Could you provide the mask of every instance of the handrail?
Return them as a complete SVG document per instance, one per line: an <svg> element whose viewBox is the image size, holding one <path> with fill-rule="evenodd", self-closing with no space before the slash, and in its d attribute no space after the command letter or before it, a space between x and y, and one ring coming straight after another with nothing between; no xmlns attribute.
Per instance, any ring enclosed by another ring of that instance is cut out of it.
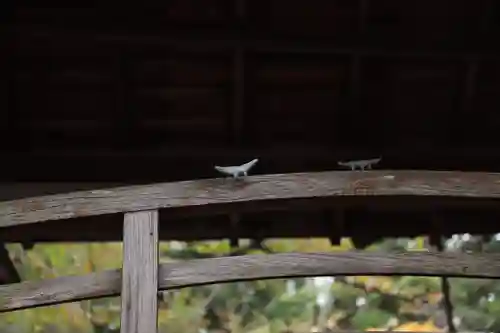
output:
<svg viewBox="0 0 500 333"><path fill-rule="evenodd" d="M209 284L265 279L295 277L347 275L406 275L441 276L485 278L500 278L500 255L490 254L439 253L423 252L389 253L352 251L340 253L286 253L267 255L251 255L192 260L159 265L158 289L167 290ZM0 312L4 312L94 298L119 295L121 288L121 269L100 272L82 276L69 276L39 281L29 281L10 285L0 286Z"/></svg>
<svg viewBox="0 0 500 333"><path fill-rule="evenodd" d="M275 203L281 201L292 202L297 200L323 198L357 196L435 196L477 198L500 198L500 174L493 173L437 171L396 171L385 170L361 172L354 171L282 174L251 176L239 181L228 179L209 179L113 188L102 190L85 191L0 202L0 227L12 226L53 220L166 208L189 208L191 213L209 207L221 210L237 210L246 203L259 203L252 208L261 209L265 203Z"/></svg>

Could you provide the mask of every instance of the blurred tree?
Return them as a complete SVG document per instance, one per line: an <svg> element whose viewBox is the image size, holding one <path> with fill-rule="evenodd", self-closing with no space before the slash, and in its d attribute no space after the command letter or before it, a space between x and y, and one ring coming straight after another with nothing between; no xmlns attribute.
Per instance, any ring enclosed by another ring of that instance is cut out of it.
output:
<svg viewBox="0 0 500 333"><path fill-rule="evenodd" d="M440 278L419 277L339 277L285 279L244 282L181 289L163 293L159 305L158 323L160 332L223 332L241 333L325 332L337 329L366 330L385 330L444 331L446 327ZM61 305L0 314L0 332L58 332L107 333L118 332L120 324L120 298L105 298ZM36 280L66 275L85 274L121 266L122 247L119 243L98 244L65 244L37 245L29 251L16 244L8 245L9 252L23 280ZM346 251L354 248L351 239L342 239L340 245L332 247L328 239L270 239L263 242L242 240L238 249L231 248L228 241L194 242L188 243L176 242L160 243L161 262L251 253L284 252ZM496 314L500 309L500 283L493 280L463 279L451 279L451 294L456 325L459 330L500 330L500 320ZM500 243L495 236L490 238L467 235L455 235L447 241L447 251L500 251ZM370 246L366 250L401 251L428 251L428 242L424 236L412 239L389 239Z"/></svg>

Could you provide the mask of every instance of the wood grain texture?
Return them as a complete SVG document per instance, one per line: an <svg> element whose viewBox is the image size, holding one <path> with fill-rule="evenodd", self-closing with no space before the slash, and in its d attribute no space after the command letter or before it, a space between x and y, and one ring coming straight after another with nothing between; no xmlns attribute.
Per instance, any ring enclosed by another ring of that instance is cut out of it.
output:
<svg viewBox="0 0 500 333"><path fill-rule="evenodd" d="M157 333L157 303L158 281L158 211L140 211L142 212L129 213L125 214L124 223L123 256L122 281L122 287L121 298L122 302L121 317L121 333Z"/></svg>
<svg viewBox="0 0 500 333"><path fill-rule="evenodd" d="M26 281L19 283L0 286L0 312L10 311L28 308L76 301L86 299L96 298L120 294L121 286L121 270L110 270L81 276L68 276L42 280L43 281Z"/></svg>
<svg viewBox="0 0 500 333"><path fill-rule="evenodd" d="M485 278L500 278L500 255L488 254L477 255L456 253L407 253L393 254L355 251L343 253L295 253L264 255L252 255L195 260L159 265L159 289L165 290L207 284L260 279L306 276L359 275L437 275ZM0 287L0 312L4 312L27 308L68 302L78 300L119 295L121 288L120 270L113 270L82 276L70 276L41 281L30 281Z"/></svg>
<svg viewBox="0 0 500 333"><path fill-rule="evenodd" d="M220 178L177 182L86 191L1 202L0 207L0 227L26 224L44 221L134 211L168 208L189 208L190 213L210 206L217 206L220 214L230 210L237 210L242 204L251 203L254 210L262 209L261 204L280 201L290 202L294 200L354 196L439 196L477 198L500 198L500 174L473 172L397 171L388 171L350 172L328 172L283 174L250 176L244 181L237 182Z"/></svg>

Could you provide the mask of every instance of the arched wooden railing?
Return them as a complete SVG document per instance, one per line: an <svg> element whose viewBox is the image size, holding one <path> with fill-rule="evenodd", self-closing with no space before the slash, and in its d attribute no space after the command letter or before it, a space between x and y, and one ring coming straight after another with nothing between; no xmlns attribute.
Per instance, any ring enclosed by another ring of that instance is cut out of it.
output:
<svg viewBox="0 0 500 333"><path fill-rule="evenodd" d="M475 172L401 171L335 172L328 172L249 176L245 181L233 181L229 179L208 179L138 186L120 187L102 190L74 192L68 194L52 195L12 201L0 202L0 227L13 226L54 220L147 210L168 209L174 208L178 214L199 214L233 212L240 210L260 210L294 204L308 199L370 196L416 196L464 198L493 198L500 199L500 174Z"/></svg>
<svg viewBox="0 0 500 333"><path fill-rule="evenodd" d="M46 221L124 212L124 248L123 269L96 273L84 276L72 276L0 286L0 312L121 294L122 300L122 332L156 333L157 309L157 291L196 285L255 279L334 275L424 275L487 278L500 278L500 256L489 254L409 253L387 254L362 252L256 255L196 260L158 265L158 209L176 208L178 213L186 213L186 207L192 213L226 212L231 213L249 209L257 210L280 203L290 204L298 200L352 196L438 196L476 198L500 198L500 174L412 171L375 171L371 172L333 172L253 176L241 181L218 179L202 180L79 192L18 200L0 203L0 228Z"/></svg>
<svg viewBox="0 0 500 333"><path fill-rule="evenodd" d="M192 260L159 265L158 284L159 290L167 290L200 285L261 279L317 276L352 275L411 275L465 277L474 278L500 278L500 255L485 255L415 252L395 254L356 251L343 253L289 253L266 255L251 255ZM29 281L0 287L0 312L10 311L46 305L57 304L79 300L120 295L121 287L121 270L109 270L82 276L69 276L40 281Z"/></svg>

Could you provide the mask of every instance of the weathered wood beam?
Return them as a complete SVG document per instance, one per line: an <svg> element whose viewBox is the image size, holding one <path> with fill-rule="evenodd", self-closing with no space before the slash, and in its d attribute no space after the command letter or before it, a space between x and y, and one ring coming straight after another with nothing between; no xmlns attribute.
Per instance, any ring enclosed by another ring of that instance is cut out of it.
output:
<svg viewBox="0 0 500 333"><path fill-rule="evenodd" d="M371 201L375 197L389 197L410 196L454 198L500 199L500 174L475 172L425 171L353 171L281 174L250 176L241 181L229 180L222 178L187 181L76 192L71 193L0 202L0 227L4 227L56 220L165 208L177 210L180 214L217 214L238 213L246 211L261 211L281 208L304 201L314 202L320 199L364 198Z"/></svg>
<svg viewBox="0 0 500 333"><path fill-rule="evenodd" d="M267 255L250 255L193 260L159 265L159 289L166 290L200 285L261 279L345 275L413 275L488 278L500 278L500 256L492 254L434 253L411 252L394 254L390 253L352 251L341 253L287 253ZM119 294L121 287L121 270L112 270L81 276L70 276L40 281L29 281L6 286L0 286L0 312L4 312L93 298L115 296Z"/></svg>
<svg viewBox="0 0 500 333"><path fill-rule="evenodd" d="M96 298L119 295L121 290L121 270L108 270L81 276L71 276L61 277L39 281L32 280L14 284L0 286L0 312L5 312L59 303L60 302L71 302L79 300Z"/></svg>
<svg viewBox="0 0 500 333"><path fill-rule="evenodd" d="M6 183L0 183L0 201L4 201L38 196L86 190L93 190L128 185L124 182L120 183L102 182L89 183L87 182L14 182Z"/></svg>
<svg viewBox="0 0 500 333"><path fill-rule="evenodd" d="M158 211L141 211L133 213L126 213L124 218L123 259L121 298L122 303L121 312L121 333L157 333L157 304L158 282Z"/></svg>

